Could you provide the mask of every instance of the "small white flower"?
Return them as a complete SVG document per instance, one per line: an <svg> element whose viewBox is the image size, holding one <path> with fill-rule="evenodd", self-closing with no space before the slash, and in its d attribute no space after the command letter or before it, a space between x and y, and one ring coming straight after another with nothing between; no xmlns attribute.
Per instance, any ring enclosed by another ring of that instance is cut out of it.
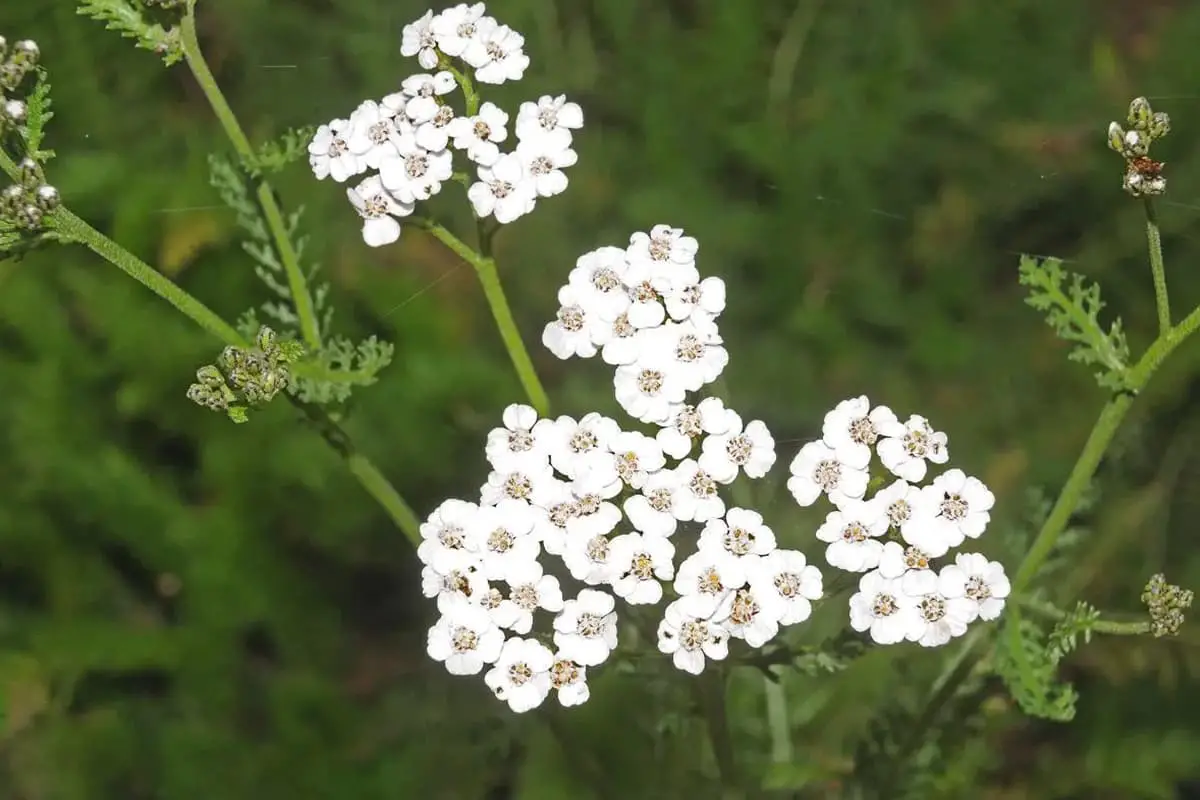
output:
<svg viewBox="0 0 1200 800"><path fill-rule="evenodd" d="M462 59L476 70L475 77L477 82L487 84L498 84L508 81L520 80L530 62L529 57L523 53L524 37L506 25L499 25L489 17L482 17L476 21L476 37L467 45L462 54Z"/></svg>
<svg viewBox="0 0 1200 800"><path fill-rule="evenodd" d="M931 558L938 558L946 552L939 544L929 539L929 527L922 522L925 516L920 487L912 485L902 479L898 479L887 487L876 492L872 499L884 508L891 529L898 531L907 543L927 552Z"/></svg>
<svg viewBox="0 0 1200 800"><path fill-rule="evenodd" d="M748 584L755 589L755 596L763 606L774 605L773 614L777 616L781 625L797 624L809 618L812 610L811 602L821 598L823 591L822 575L816 567L808 564L803 552L787 550L775 550L748 565Z"/></svg>
<svg viewBox="0 0 1200 800"><path fill-rule="evenodd" d="M817 540L829 543L826 552L826 559L831 566L851 572L864 572L878 568L883 551L883 544L878 538L887 532L889 522L884 509L873 499L869 501L847 499L828 515L816 533Z"/></svg>
<svg viewBox="0 0 1200 800"><path fill-rule="evenodd" d="M729 362L729 355L712 329L703 329L690 322L679 323L672 321L667 322L647 333L644 346L647 352L639 361L666 363L671 372L687 391L696 391L717 379Z"/></svg>
<svg viewBox="0 0 1200 800"><path fill-rule="evenodd" d="M769 601L760 601L758 590L752 585L732 591L724 600L713 616L733 637L742 639L751 647L758 648L763 646L777 635L780 627L779 616L780 605ZM771 595L776 594L772 588Z"/></svg>
<svg viewBox="0 0 1200 800"><path fill-rule="evenodd" d="M533 533L535 513L527 501L505 498L492 505L481 507L473 520L472 538L476 541L481 555L481 573L489 580L507 580L510 573L527 563L536 561L540 553L540 542Z"/></svg>
<svg viewBox="0 0 1200 800"><path fill-rule="evenodd" d="M728 594L746 584L746 571L742 561L723 550L708 549L695 552L680 564L673 586L684 609L697 616L707 618L715 613Z"/></svg>
<svg viewBox="0 0 1200 800"><path fill-rule="evenodd" d="M581 128L583 124L583 115L581 107L576 103L567 101L565 95L553 96L546 95L540 97L536 103L526 101L519 106L516 122L516 135L520 141L547 141L562 147L568 147L572 140L572 130Z"/></svg>
<svg viewBox="0 0 1200 800"><path fill-rule="evenodd" d="M477 567L471 566L453 568L444 573L436 570L431 566L425 566L421 573L423 595L428 598L436 598L439 611L443 613L454 604L460 601L476 603L489 592L488 584Z"/></svg>
<svg viewBox="0 0 1200 800"><path fill-rule="evenodd" d="M695 675L702 674L707 659L722 660L728 656L728 632L723 625L692 614L681 606L682 600L677 600L666 607L663 619L658 628L658 647L661 652L672 655L672 660L676 668Z"/></svg>
<svg viewBox="0 0 1200 800"><path fill-rule="evenodd" d="M725 512L725 504L718 492L718 483L692 459L684 459L674 469L678 477L683 490L675 511L681 521L705 522L723 516Z"/></svg>
<svg viewBox="0 0 1200 800"><path fill-rule="evenodd" d="M569 521L581 515L581 508L578 500L569 489L569 484L559 482L543 499L543 502L535 506L535 512L538 516L534 529L535 534L541 542L546 552L560 557L565 550L568 534L567 526Z"/></svg>
<svg viewBox="0 0 1200 800"><path fill-rule="evenodd" d="M568 285L560 288L558 294L559 309L555 320L547 324L543 330L542 341L545 347L557 357L564 360L574 356L589 358L596 354L597 348L593 341L593 329L604 323L593 318L585 306L585 300L576 289Z"/></svg>
<svg viewBox="0 0 1200 800"><path fill-rule="evenodd" d="M634 328L640 329L655 328L663 324L666 319L666 313L659 290L650 280L644 280L636 283L631 282L628 287L631 301L629 308L626 312L630 323Z"/></svg>
<svg viewBox="0 0 1200 800"><path fill-rule="evenodd" d="M402 56L409 57L416 56L421 67L425 69L431 69L436 66L438 59L436 50L437 44L430 24L434 21L433 11L427 11L421 18L403 27L400 51Z"/></svg>
<svg viewBox="0 0 1200 800"><path fill-rule="evenodd" d="M372 100L365 100L350 117L348 134L346 140L348 147L369 168L378 169L385 156L395 153L393 140L396 135L394 124L394 111Z"/></svg>
<svg viewBox="0 0 1200 800"><path fill-rule="evenodd" d="M884 544L879 560L878 570L886 578L901 578L911 572L927 572L930 568L930 562L933 556L917 547L912 545L905 546L895 541L889 541Z"/></svg>
<svg viewBox="0 0 1200 800"><path fill-rule="evenodd" d="M978 479L966 476L961 469L950 469L921 490L921 498L924 509L932 516L928 523L942 528L950 542L950 547L957 547L965 537L978 538L985 530L990 520L990 510L996 501L993 493Z"/></svg>
<svg viewBox="0 0 1200 800"><path fill-rule="evenodd" d="M406 115L415 125L432 120L437 113L440 105L436 98L450 93L458 85L453 74L447 71L440 71L435 74L417 74L404 79L401 85L404 92L409 98L404 109Z"/></svg>
<svg viewBox="0 0 1200 800"><path fill-rule="evenodd" d="M617 470L617 463L612 454L606 450L595 450L576 456L573 471L569 484L573 493L580 498L593 495L603 500L609 500L620 494L624 486Z"/></svg>
<svg viewBox="0 0 1200 800"><path fill-rule="evenodd" d="M564 564L570 572L573 578L589 586L595 586L611 583L616 575L617 566L612 559L611 541L603 533L584 538L575 536L569 532L562 558Z"/></svg>
<svg viewBox="0 0 1200 800"><path fill-rule="evenodd" d="M493 216L500 224L507 224L532 211L536 203L536 193L522 162L514 153L500 156L492 165L478 167L478 181L468 189L468 197L478 218Z"/></svg>
<svg viewBox="0 0 1200 800"><path fill-rule="evenodd" d="M544 575L542 566L536 560L515 566L509 571L506 580L510 587L509 595L501 601L493 614L493 619L501 626L522 635L528 634L532 627L534 613L540 608L553 613L560 612L565 604L558 579L551 575Z"/></svg>
<svg viewBox="0 0 1200 800"><path fill-rule="evenodd" d="M826 493L834 504L839 505L850 499L861 499L865 493L869 479L867 467L868 462L847 462L821 440L807 443L792 461L789 468L792 477L787 481L787 487L800 506L811 506L822 493Z"/></svg>
<svg viewBox="0 0 1200 800"><path fill-rule="evenodd" d="M841 402L824 417L822 434L824 442L844 459L852 463L868 463L871 456L871 448L875 445L883 430L895 430L898 421L894 413L885 406L871 407L868 397L864 395Z"/></svg>
<svg viewBox="0 0 1200 800"><path fill-rule="evenodd" d="M587 309L603 320L614 320L629 308L630 300L624 285L624 276L628 266L622 249L611 247L601 247L579 257L568 277L568 282Z"/></svg>
<svg viewBox="0 0 1200 800"><path fill-rule="evenodd" d="M850 625L856 632L868 631L872 639L879 644L895 644L905 639L915 614L913 602L903 591L899 580L885 578L876 570L863 575L859 583L859 591L850 597Z"/></svg>
<svg viewBox="0 0 1200 800"><path fill-rule="evenodd" d="M579 542L586 542L596 537L605 537L613 531L621 520L620 510L613 503L605 501L597 494L578 495L578 512L566 520L566 533L568 541Z"/></svg>
<svg viewBox="0 0 1200 800"><path fill-rule="evenodd" d="M418 558L437 572L444 575L456 569L471 569L479 564L479 552L478 543L473 534L475 519L480 511L476 504L456 499L448 499L438 506L420 526L422 541L417 549Z"/></svg>
<svg viewBox="0 0 1200 800"><path fill-rule="evenodd" d="M505 499L517 500L537 505L543 505L545 500L554 496L553 492L563 485L555 476L550 466L530 462L511 466L503 470L495 470L488 474L488 482L481 487L481 505L495 505Z"/></svg>
<svg viewBox="0 0 1200 800"><path fill-rule="evenodd" d="M661 360L653 362L647 360L617 367L613 377L615 399L629 415L645 423L662 425L668 421L674 408L684 400L686 389L676 372L671 370L670 365Z"/></svg>
<svg viewBox="0 0 1200 800"><path fill-rule="evenodd" d="M494 428L489 432L485 449L486 458L494 470L510 470L524 464L542 465L547 463L553 440L553 427L537 427L538 419L536 410L525 404L511 404L505 408L502 417L503 427Z"/></svg>
<svg viewBox="0 0 1200 800"><path fill-rule="evenodd" d="M413 134L415 130L415 126L404 111L410 99L409 95L403 92L396 92L383 97L380 102L380 113L390 119L394 134L398 135Z"/></svg>
<svg viewBox="0 0 1200 800"><path fill-rule="evenodd" d="M428 199L441 190L442 182L449 179L452 173L452 154L448 150L437 153L431 152L420 146L413 135L396 136L394 154L389 154L382 159L380 167L380 177L384 186L402 203L411 204Z"/></svg>
<svg viewBox="0 0 1200 800"><path fill-rule="evenodd" d="M977 605L979 619L992 620L999 618L1011 589L1010 583L1005 573L1003 565L996 561L989 561L985 556L975 553L961 553L956 556L955 563L944 567L939 575L938 590L947 598L967 598Z"/></svg>
<svg viewBox="0 0 1200 800"><path fill-rule="evenodd" d="M519 143L514 152L522 161L536 194L541 197L549 197L557 195L565 191L568 185L568 179L562 170L577 163L578 157L575 151L569 148L558 147L548 140L526 140Z"/></svg>
<svg viewBox="0 0 1200 800"><path fill-rule="evenodd" d="M364 180L355 187L347 189L347 197L363 221L362 236L365 243L372 247L379 247L396 242L401 236L401 226L397 219L410 215L414 209L414 205L401 203L385 190L378 175L372 175Z"/></svg>
<svg viewBox="0 0 1200 800"><path fill-rule="evenodd" d="M621 313L609 324L602 319L591 327L591 340L594 346L601 349L602 360L613 366L632 364L642 351L643 331L632 326L627 311Z"/></svg>
<svg viewBox="0 0 1200 800"><path fill-rule="evenodd" d="M621 431L616 421L596 412L590 412L577 421L570 416L562 415L552 422L545 422L551 463L557 471L573 479L586 454L608 452L611 443Z"/></svg>
<svg viewBox="0 0 1200 800"><path fill-rule="evenodd" d="M609 445L613 455L615 469L621 481L630 488L642 489L649 475L657 472L665 466L665 456L657 440L639 432L620 432Z"/></svg>
<svg viewBox="0 0 1200 800"><path fill-rule="evenodd" d="M926 647L938 647L965 633L970 622L974 621L978 613L978 607L974 601L963 596L947 597L937 590L937 578L930 573L930 578L921 588L926 591L909 592L914 611L908 618L908 627L905 638Z"/></svg>
<svg viewBox="0 0 1200 800"><path fill-rule="evenodd" d="M633 234L626 252L630 267L629 279L632 285L647 280L662 291L680 288L699 283L700 277L695 264L698 242L694 237L685 236L682 229L660 224L654 226L650 233L638 232Z"/></svg>
<svg viewBox="0 0 1200 800"><path fill-rule="evenodd" d="M685 489L681 484L679 474L672 470L663 470L648 476L640 493L625 500L623 507L630 522L637 530L649 535L667 537L675 532L679 520L678 509Z"/></svg>
<svg viewBox="0 0 1200 800"><path fill-rule="evenodd" d="M550 671L552 687L557 691L558 700L562 706L567 707L577 706L587 701L591 695L586 679L586 667L564 657L560 654L556 654L554 663Z"/></svg>
<svg viewBox="0 0 1200 800"><path fill-rule="evenodd" d="M430 27L438 48L447 55L453 57L461 57L468 47L477 40L480 21L484 18L485 4L481 2L470 5L462 3L441 12L432 22ZM485 25L495 25L492 20ZM423 65L427 70L433 67Z"/></svg>
<svg viewBox="0 0 1200 800"><path fill-rule="evenodd" d="M660 581L673 579L675 546L666 538L635 533L618 535L611 542L611 553L610 560L614 567L612 583L614 593L631 605L644 604L656 604L662 599L663 589Z"/></svg>
<svg viewBox="0 0 1200 800"><path fill-rule="evenodd" d="M350 149L347 138L350 134L350 122L344 119L337 119L319 127L308 147L310 166L317 180L331 177L338 183L344 182L351 176L362 173L366 168L365 162Z"/></svg>
<svg viewBox="0 0 1200 800"><path fill-rule="evenodd" d="M729 432L736 424L741 425L740 415L724 406L724 402L718 397L704 398L697 406L682 405L675 408L670 419L656 437L666 454L677 459L681 459L690 454L694 440L706 434L719 436Z"/></svg>
<svg viewBox="0 0 1200 800"><path fill-rule="evenodd" d="M702 453L699 459L700 466L720 483L727 484L735 480L740 470L744 471L747 477L757 479L765 476L776 462L775 442L764 422L757 420L752 421L743 429L739 415L736 425L723 434L705 437L702 446Z"/></svg>
<svg viewBox="0 0 1200 800"><path fill-rule="evenodd" d="M506 127L509 117L507 113L489 101L482 104L477 115L472 117L458 117L449 123L447 130L456 149L465 150L467 157L479 165L486 166L492 165L500 158L500 151L497 143L505 141L507 137Z"/></svg>
<svg viewBox="0 0 1200 800"><path fill-rule="evenodd" d="M695 284L674 286L664 293L663 300L667 312L671 318L680 321L691 319L713 320L724 310L726 302L726 289L724 281L717 277L708 277Z"/></svg>
<svg viewBox="0 0 1200 800"><path fill-rule="evenodd" d="M927 463L942 464L948 460L947 437L945 433L934 431L926 419L918 415L911 415L907 422L882 425L878 432L883 438L877 443L876 450L885 468L911 483L918 483L923 480L927 471Z"/></svg>
<svg viewBox="0 0 1200 800"><path fill-rule="evenodd" d="M584 588L575 599L566 601L563 611L554 618L554 642L562 656L584 666L596 666L604 662L617 644L617 632L614 596L598 590Z"/></svg>
<svg viewBox="0 0 1200 800"><path fill-rule="evenodd" d="M478 674L486 663L493 663L499 658L504 642L504 634L492 621L487 611L481 607L464 601L450 604L444 614L429 630L427 638L427 654L436 661L444 662L448 672L455 675L469 675Z"/></svg>
<svg viewBox="0 0 1200 800"><path fill-rule="evenodd" d="M450 127L456 118L453 108L448 105L440 105L433 117L416 125L414 132L414 137L418 145L431 152L440 153L448 147L450 133Z"/></svg>
<svg viewBox="0 0 1200 800"><path fill-rule="evenodd" d="M485 676L485 682L501 700L506 701L513 712L522 713L540 706L551 690L551 678L550 671L554 663L554 655L547 647L533 639L512 638L505 642L495 665Z"/></svg>
<svg viewBox="0 0 1200 800"><path fill-rule="evenodd" d="M773 551L776 547L776 538L772 530L764 524L763 517L756 511L736 507L728 509L723 519L714 519L707 522L700 535L698 545L699 551L718 550L727 553L736 559L745 559L750 562Z"/></svg>

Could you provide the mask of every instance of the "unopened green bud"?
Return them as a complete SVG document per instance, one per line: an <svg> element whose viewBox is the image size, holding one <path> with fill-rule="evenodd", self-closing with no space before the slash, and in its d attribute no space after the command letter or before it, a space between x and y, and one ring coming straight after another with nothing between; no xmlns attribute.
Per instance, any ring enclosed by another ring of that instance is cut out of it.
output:
<svg viewBox="0 0 1200 800"><path fill-rule="evenodd" d="M44 176L41 165L37 161L32 158L26 157L19 163L19 180L27 189L33 190L44 182Z"/></svg>
<svg viewBox="0 0 1200 800"><path fill-rule="evenodd" d="M29 39L16 42L13 48L12 59L13 62L32 67L36 64L40 55L40 50L35 41Z"/></svg>
<svg viewBox="0 0 1200 800"><path fill-rule="evenodd" d="M276 334L270 327L263 326L260 330L256 338L258 347L265 353L270 351L275 346L276 338Z"/></svg>
<svg viewBox="0 0 1200 800"><path fill-rule="evenodd" d="M10 185L0 192L0 212L6 217L15 217L25 204L26 191L22 185Z"/></svg>
<svg viewBox="0 0 1200 800"><path fill-rule="evenodd" d="M43 214L40 208L35 205L29 204L21 208L16 215L16 222L18 226L27 230L36 230L41 227L43 219Z"/></svg>
<svg viewBox="0 0 1200 800"><path fill-rule="evenodd" d="M1145 97L1138 97L1133 100L1129 107L1127 118L1128 123L1132 128L1143 131L1146 131L1152 117L1152 110L1148 101Z"/></svg>
<svg viewBox="0 0 1200 800"><path fill-rule="evenodd" d="M38 187L35 193L35 204L45 212L50 212L57 208L60 204L61 200L57 189L53 186L45 184Z"/></svg>
<svg viewBox="0 0 1200 800"><path fill-rule="evenodd" d="M1162 138L1170 132L1170 120L1168 115L1163 112L1157 112L1153 114L1147 128L1147 132L1152 139Z"/></svg>
<svg viewBox="0 0 1200 800"><path fill-rule="evenodd" d="M225 379L217 367L210 365L205 365L198 369L196 373L197 379L202 385L212 388L220 387L225 385Z"/></svg>

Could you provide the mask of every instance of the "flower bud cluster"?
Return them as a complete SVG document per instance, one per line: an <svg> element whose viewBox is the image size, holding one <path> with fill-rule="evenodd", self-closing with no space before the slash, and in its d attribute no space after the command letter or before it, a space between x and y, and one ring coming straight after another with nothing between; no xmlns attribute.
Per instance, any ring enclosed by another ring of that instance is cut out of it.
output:
<svg viewBox="0 0 1200 800"><path fill-rule="evenodd" d="M1166 179L1162 174L1164 164L1149 157L1150 146L1154 141L1167 135L1171 129L1168 115L1162 112L1154 112L1146 98L1140 96L1131 102L1127 117L1128 130L1116 122L1111 122L1108 131L1108 146L1125 159L1126 167L1123 183L1125 191L1135 197L1156 196L1165 193Z"/></svg>
<svg viewBox="0 0 1200 800"><path fill-rule="evenodd" d="M0 35L0 133L10 127L18 127L24 123L26 116L26 106L24 101L15 95L27 75L36 67L40 52L36 43L32 40L23 40L15 42L11 47L4 37Z"/></svg>
<svg viewBox="0 0 1200 800"><path fill-rule="evenodd" d="M0 218L10 222L20 230L32 232L39 230L42 226L45 214L55 209L59 205L60 199L57 189L44 181L44 175L40 164L32 158L24 158L19 165L18 183L6 187L0 194Z"/></svg>
<svg viewBox="0 0 1200 800"><path fill-rule="evenodd" d="M1177 634L1185 619L1184 612L1191 607L1194 597L1193 592L1172 584L1167 584L1164 574L1156 574L1151 577L1144 590L1141 599L1147 606L1151 622L1151 632L1155 637L1172 636Z"/></svg>
<svg viewBox="0 0 1200 800"><path fill-rule="evenodd" d="M506 153L499 148L508 138L509 113L490 102L480 104L473 85L520 80L529 64L522 35L485 14L484 3L463 3L434 15L432 11L404 28L400 54L415 57L425 71L402 79L399 90L378 100L364 100L348 118L338 118L320 126L309 145L310 165L317 179L331 178L339 184L370 171L369 175L347 190L348 198L363 220L362 238L373 248L396 242L401 234L400 220L414 214L417 204L440 192L444 183L453 179L464 183L476 217L506 224L532 211L539 199L561 194L569 184L563 170L578 161L572 146L573 131L583 126L581 107L562 96L545 96L521 104L514 120L515 148ZM464 110L458 112L449 102L456 89L464 92ZM466 161L461 172L455 172L455 156Z"/></svg>
<svg viewBox="0 0 1200 800"><path fill-rule="evenodd" d="M925 418L914 414L903 422L886 406L872 407L866 395L840 402L824 419L821 439L804 445L790 465L789 490L800 506L810 506L825 494L834 507L815 534L826 545L826 560L832 567L863 575L849 606L851 628L866 632L880 645L908 640L933 648L964 634L970 622L998 618L1011 588L1002 565L976 553L958 553L954 562L937 569L934 562L968 539L979 539L988 524L995 497L981 481L952 468L922 487L929 464L944 465L949 459L946 434L934 430ZM894 480L871 478L870 466L874 455Z"/></svg>
<svg viewBox="0 0 1200 800"><path fill-rule="evenodd" d="M224 412L237 423L247 421L246 408L266 404L291 384L291 366L302 354L301 346L295 341L279 341L274 331L265 326L260 329L254 348L225 347L215 364L206 365L197 370L197 381L188 388L187 397L194 402L211 410Z"/></svg>
<svg viewBox="0 0 1200 800"><path fill-rule="evenodd" d="M719 490L742 474L762 478L775 462L775 442L762 421L745 422L718 397L688 398L718 377L729 360L715 323L724 306L724 285L718 278L701 278L696 266L697 241L679 229L661 224L648 233L635 233L626 248L607 247L582 255L558 296L563 306L542 341L560 358L600 355L616 368L615 395L631 416L656 428L651 434L627 429L599 413L543 419L529 406L510 405L484 448L493 469L476 502L446 500L422 526L425 595L436 599L441 617L429 632L428 653L454 674L484 674L484 681L517 712L534 708L553 691L564 706L587 700L586 670L604 664L618 643L618 599L631 608L665 604L657 629L657 646L680 670L699 675L708 661L727 658L731 639L761 648L787 626L806 621L823 591L821 574L800 552L780 547L771 528L756 510L727 506ZM567 595L548 555L560 559L565 572L584 588ZM535 633L535 613L551 615L547 633Z"/></svg>

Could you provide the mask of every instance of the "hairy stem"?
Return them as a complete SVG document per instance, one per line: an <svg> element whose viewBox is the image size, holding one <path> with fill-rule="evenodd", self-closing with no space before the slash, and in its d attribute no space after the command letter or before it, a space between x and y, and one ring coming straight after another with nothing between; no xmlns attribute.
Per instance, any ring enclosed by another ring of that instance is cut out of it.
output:
<svg viewBox="0 0 1200 800"><path fill-rule="evenodd" d="M262 211L275 248L285 271L299 321L301 333L307 348L314 353L321 349L321 336L314 303L296 252L292 244L283 215L270 184L261 178L256 186L256 198ZM200 49L196 33L194 9L190 3L181 21L180 32L185 60L227 136L244 165L254 165L256 158L255 152L208 66Z"/></svg>
<svg viewBox="0 0 1200 800"><path fill-rule="evenodd" d="M549 399L532 362L514 318L499 277L495 260L487 255L476 252L443 226L429 219L413 217L412 221L427 231L475 269L504 344L517 374L531 405L544 417L549 414Z"/></svg>
<svg viewBox="0 0 1200 800"><path fill-rule="evenodd" d="M1161 242L1161 238L1156 211L1152 198L1148 196L1144 198L1149 256L1153 280L1160 336L1166 335L1170 331L1172 324Z"/></svg>
<svg viewBox="0 0 1200 800"><path fill-rule="evenodd" d="M1149 620L1143 619L1123 621L1108 619L1098 619L1088 624L1088 629L1093 632L1110 635L1140 635L1149 632L1151 626ZM1068 617L1069 613L1045 603L1027 599L1021 602L1022 607L1042 617L1056 621L1062 620Z"/></svg>

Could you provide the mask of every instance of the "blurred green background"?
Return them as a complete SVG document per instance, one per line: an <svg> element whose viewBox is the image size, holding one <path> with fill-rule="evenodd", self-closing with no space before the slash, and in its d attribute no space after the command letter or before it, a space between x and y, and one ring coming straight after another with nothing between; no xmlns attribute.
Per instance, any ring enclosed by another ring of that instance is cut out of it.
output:
<svg viewBox="0 0 1200 800"><path fill-rule="evenodd" d="M909 0L612 0L502 0L488 10L524 34L533 64L522 83L489 88L485 96L512 110L520 100L564 91L586 110L569 190L502 232L496 246L506 287L559 413L617 412L606 364L553 359L538 343L557 288L580 253L665 221L699 237L701 272L726 278L730 300L721 324L733 360L726 374L737 409L767 422L780 442L780 470L838 400L861 393L948 431L955 464L985 479L998 497L997 521L983 548L1016 568L1029 489L1058 491L1105 397L1023 299L1015 278L1018 253L1057 255L1103 286L1110 312L1123 316L1136 353L1153 338L1154 313L1140 207L1120 191L1121 161L1104 146L1104 127L1139 93L1172 116L1174 133L1157 147L1171 181L1160 209L1173 299L1180 314L1200 301L1200 93L1200 4L1167 0ZM0 797L18 799L462 798L709 797L703 739L687 715L686 680L660 665L597 675L587 707L514 719L478 680L451 678L425 658L423 636L434 610L420 598L414 553L326 447L280 402L239 428L183 398L196 367L213 359L220 345L122 274L79 248L54 248L0 267L0 682L6 713L0 736ZM206 154L229 149L185 67L168 69L57 0L0 7L0 34L38 40L55 89L49 178L73 209L231 319L267 298L207 177ZM505 405L522 399L470 269L414 228L394 248L367 249L341 186L316 182L301 163L275 181L286 207L306 206L307 251L333 285L338 332L394 341L397 355L379 383L354 395L348 428L423 516L446 496L471 497L486 475L482 441ZM1078 719L1068 726L1026 720L993 684L976 687L926 797L1167 799L1200 775L1200 640L1192 629L1180 641L1098 640L1064 665L1082 695ZM1185 346L1138 402L1047 596L1136 613L1141 585L1158 569L1178 584L1200 585L1195 521L1200 513L1200 346ZM399 29L427 7L411 0L201 0L201 43L242 122L256 140L349 113L361 99L389 94L417 65L398 56ZM943 653L877 649L839 675L785 679L795 756L772 761L760 678L746 670L734 687L732 727L740 756L783 797L847 797L847 779L871 766L863 737L918 707L943 667ZM763 509L784 543L810 551L817 518L776 495ZM812 643L843 628L844 598L832 600L796 641ZM451 225L467 231L466 202L449 187L438 206Z"/></svg>

